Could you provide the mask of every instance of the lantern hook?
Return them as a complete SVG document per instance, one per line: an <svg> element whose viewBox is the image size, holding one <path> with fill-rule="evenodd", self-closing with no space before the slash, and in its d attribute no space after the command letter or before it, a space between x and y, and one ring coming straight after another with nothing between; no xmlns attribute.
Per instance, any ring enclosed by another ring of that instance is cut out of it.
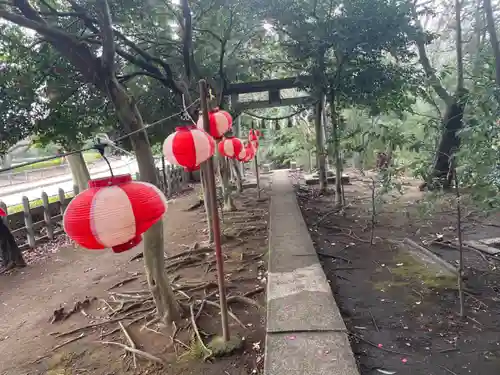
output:
<svg viewBox="0 0 500 375"><path fill-rule="evenodd" d="M96 144L95 144L93 148L98 151L102 158L104 159L108 166L110 171L111 177L114 177L114 174L110 163L108 159L105 155L105 150L106 144L100 143L100 142Z"/></svg>

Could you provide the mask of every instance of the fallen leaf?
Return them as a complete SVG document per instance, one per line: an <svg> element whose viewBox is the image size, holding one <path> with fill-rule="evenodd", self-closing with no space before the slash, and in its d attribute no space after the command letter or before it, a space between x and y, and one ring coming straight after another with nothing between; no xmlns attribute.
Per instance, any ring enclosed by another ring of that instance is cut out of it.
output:
<svg viewBox="0 0 500 375"><path fill-rule="evenodd" d="M380 373L387 375L393 375L397 373L395 371L391 371L382 369L376 369L376 371L378 371Z"/></svg>

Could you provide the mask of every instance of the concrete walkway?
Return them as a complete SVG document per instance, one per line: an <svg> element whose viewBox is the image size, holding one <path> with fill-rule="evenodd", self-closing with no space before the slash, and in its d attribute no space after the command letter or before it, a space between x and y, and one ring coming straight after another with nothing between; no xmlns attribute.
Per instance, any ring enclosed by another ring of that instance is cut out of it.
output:
<svg viewBox="0 0 500 375"><path fill-rule="evenodd" d="M270 214L269 257L267 303L267 327L265 369L265 375L359 375L347 335L347 331L319 261L307 228L297 203L296 196L286 170L273 172Z"/></svg>

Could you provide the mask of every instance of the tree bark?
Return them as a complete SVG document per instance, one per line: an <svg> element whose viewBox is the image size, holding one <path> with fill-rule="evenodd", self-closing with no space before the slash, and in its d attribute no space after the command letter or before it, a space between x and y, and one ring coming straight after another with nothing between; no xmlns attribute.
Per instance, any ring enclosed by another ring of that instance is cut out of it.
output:
<svg viewBox="0 0 500 375"><path fill-rule="evenodd" d="M318 100L315 107L315 121L316 143L316 150L317 164L319 176L320 192L326 192L327 187L327 183L325 155L322 120L323 102L322 100Z"/></svg>
<svg viewBox="0 0 500 375"><path fill-rule="evenodd" d="M457 101L447 108L443 120L443 130L441 138L435 157L431 173L429 175L427 185L428 189L443 188L450 188L452 175L450 172L450 165L449 161L454 152L460 147L460 139L456 133L461 129L464 109L463 101L457 98Z"/></svg>
<svg viewBox="0 0 500 375"><path fill-rule="evenodd" d="M147 231L144 236L144 259L148 283L156 305L159 319L166 325L181 318L181 310L173 292L166 274L164 257L163 220L160 220ZM131 143L136 155L140 175L142 180L158 186L158 178L148 137L144 129L143 121L135 103L122 87L113 76L107 83L109 97L115 108L118 119L127 132L138 131L131 138Z"/></svg>
<svg viewBox="0 0 500 375"><path fill-rule="evenodd" d="M72 175L74 185L78 186L80 192L88 188L88 182L90 179L90 174L82 153L77 153L75 154L67 155L66 158L68 162Z"/></svg>
<svg viewBox="0 0 500 375"><path fill-rule="evenodd" d="M217 157L219 168L220 173L222 190L223 194L223 209L228 212L232 211L236 211L237 209L232 198L231 192L230 173L230 168L228 160L224 157L221 154L217 153Z"/></svg>
<svg viewBox="0 0 500 375"><path fill-rule="evenodd" d="M238 192L242 193L244 189L243 186L243 179L241 174L241 170L237 160L231 158L230 162L234 175Z"/></svg>
<svg viewBox="0 0 500 375"><path fill-rule="evenodd" d="M490 41L495 60L495 78L497 86L500 88L500 48L496 28L494 16L492 8L491 0L484 0L483 2L484 10L486 15L487 27Z"/></svg>
<svg viewBox="0 0 500 375"><path fill-rule="evenodd" d="M332 89L330 96L330 107L332 127L332 135L334 146L335 174L336 177L335 182L335 203L337 207L341 207L343 203L342 190L342 172L343 166L342 159L340 153L340 144L338 128L338 117L336 111L336 106L335 93Z"/></svg>
<svg viewBox="0 0 500 375"><path fill-rule="evenodd" d="M446 188L450 186L451 181L449 176L452 176L449 165L449 159L455 151L459 150L460 144L460 140L457 133L462 127L462 123L464 107L463 94L464 96L463 83L463 69L462 46L460 7L455 9L456 27L457 74L459 72L457 83L457 91L454 97L443 86L436 75L434 70L431 65L426 53L424 33L420 24L415 6L412 7L413 16L420 30L416 40L420 62L427 77L436 94L442 99L446 106L446 110L442 122L442 134L431 169L426 182L421 188L426 185L430 189L442 187Z"/></svg>

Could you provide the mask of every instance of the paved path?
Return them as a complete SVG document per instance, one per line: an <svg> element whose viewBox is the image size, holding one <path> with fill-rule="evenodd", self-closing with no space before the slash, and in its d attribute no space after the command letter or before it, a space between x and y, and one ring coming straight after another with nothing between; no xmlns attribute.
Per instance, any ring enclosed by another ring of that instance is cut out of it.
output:
<svg viewBox="0 0 500 375"><path fill-rule="evenodd" d="M22 186L16 185L15 189L10 188L0 189L0 201L2 201L8 206L19 204L22 202L22 197L27 196L29 200L39 199L44 190L49 196L58 195L58 189L61 188L68 192L73 190L73 183L71 175L66 175L38 181L32 184L29 188L22 189ZM138 169L136 161L132 160L133 161L117 161L112 164L114 174L124 174L128 173L132 174L136 173ZM109 171L107 165L96 169L90 170L91 177L94 178L103 177L109 175Z"/></svg>
<svg viewBox="0 0 500 375"><path fill-rule="evenodd" d="M287 169L273 172L270 214L269 259L267 302L267 329L265 367L265 375L359 375L347 335L347 331L319 261L307 228L297 203L296 196L288 176Z"/></svg>

